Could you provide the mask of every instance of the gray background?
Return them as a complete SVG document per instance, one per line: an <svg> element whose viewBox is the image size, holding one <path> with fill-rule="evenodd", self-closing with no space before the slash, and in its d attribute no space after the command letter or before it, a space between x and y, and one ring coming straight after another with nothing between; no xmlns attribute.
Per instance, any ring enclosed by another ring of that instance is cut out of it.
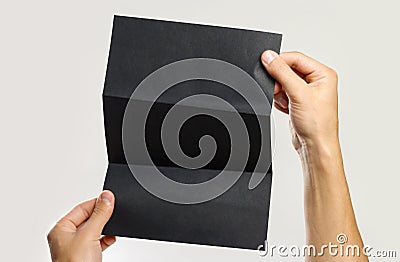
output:
<svg viewBox="0 0 400 262"><path fill-rule="evenodd" d="M101 93L104 79L109 46L113 14L119 14L275 31L284 33L282 51L299 50L333 67L340 73L340 133L347 175L358 220L365 242L377 249L395 249L399 251L400 215L398 206L400 177L398 166L399 161L400 133L398 101L400 96L399 75L400 45L398 29L400 22L398 1L287 1L184 1L44 1L0 1L0 83L1 93L0 97L1 133L0 137L1 211L0 261L49 261L49 255L45 235L53 223L76 203L97 195L101 190L107 164L103 128ZM303 245L305 236L302 201L302 179L300 163L291 145L287 117L275 111L276 131L276 149L269 236L270 244ZM105 261L203 261L207 259L214 261L267 261L258 257L257 252L119 238L117 244L105 253ZM273 257L275 261L290 261L303 259Z"/></svg>

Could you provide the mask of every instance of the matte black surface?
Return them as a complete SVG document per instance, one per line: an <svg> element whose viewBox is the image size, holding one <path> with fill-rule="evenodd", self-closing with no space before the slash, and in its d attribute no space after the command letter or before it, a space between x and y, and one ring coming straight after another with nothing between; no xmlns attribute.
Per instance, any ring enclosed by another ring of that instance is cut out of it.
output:
<svg viewBox="0 0 400 262"><path fill-rule="evenodd" d="M175 166L167 157L160 143L160 125L164 115L174 103L187 96L200 93L213 94L223 98L234 106L241 113L249 133L251 150L246 170L236 184L224 194L210 201L194 205L183 205L170 203L157 198L143 189L130 172L122 149L122 121L125 108L129 98L135 88L144 78L157 69L167 64L184 59L200 57L220 59L240 67L257 81L271 102L273 95L274 82L266 73L260 62L260 55L264 50L269 49L279 52L281 39L281 35L254 31L144 19L115 16L106 78L103 96L104 116L108 157L109 163L104 188L112 190L117 198L114 214L104 230L103 234L169 241L242 248L255 249L266 240L272 172L272 167L265 178L255 190L248 190L248 183L260 150L260 132L256 117L247 102L230 88L215 82L200 80L183 82L166 91L154 105L147 121L146 130L146 141L153 161L166 176L177 181L187 183L197 183L206 181L217 175L224 166L229 156L230 148L229 136L225 127L212 117L202 116L195 117L184 124L180 133L181 146L186 154L195 156L199 153L196 145L200 136L210 134L216 139L218 146L216 157L203 169L188 170Z"/></svg>

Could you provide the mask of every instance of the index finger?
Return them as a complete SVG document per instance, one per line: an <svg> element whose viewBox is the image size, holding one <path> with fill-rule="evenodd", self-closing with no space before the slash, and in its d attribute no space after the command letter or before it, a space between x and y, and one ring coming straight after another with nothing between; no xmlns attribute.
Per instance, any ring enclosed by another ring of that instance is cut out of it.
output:
<svg viewBox="0 0 400 262"><path fill-rule="evenodd" d="M59 223L68 223L72 230L77 228L90 217L92 213L95 206L96 200L96 198L95 198L81 203L73 208L73 209L60 220Z"/></svg>
<svg viewBox="0 0 400 262"><path fill-rule="evenodd" d="M326 75L326 73L329 69L328 67L321 63L299 52L285 52L280 54L280 57L293 69L304 76L304 79L308 82L312 82L317 80Z"/></svg>

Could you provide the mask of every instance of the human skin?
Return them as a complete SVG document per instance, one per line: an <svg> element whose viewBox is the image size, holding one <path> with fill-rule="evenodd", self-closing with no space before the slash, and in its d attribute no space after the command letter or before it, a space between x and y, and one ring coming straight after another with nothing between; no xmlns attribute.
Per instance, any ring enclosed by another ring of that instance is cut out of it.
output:
<svg viewBox="0 0 400 262"><path fill-rule="evenodd" d="M362 252L363 245L354 214L344 170L338 134L338 101L337 88L338 78L336 72L328 67L300 53L295 52L278 54L272 51L265 51L260 58L268 73L276 80L274 96L274 106L284 113L289 115L293 144L300 157L302 163L304 180L304 196L306 231L306 241L308 245L314 245L319 252L322 246L330 243L337 244L337 234L346 234L348 241L344 245L358 245ZM82 203L77 206L58 222L48 234L48 239L52 260L60 262L69 261L86 261L90 262L101 261L103 251L115 242L115 236L101 236L102 229L111 216L114 208L114 195L109 191L104 191L99 197ZM323 256L307 256L306 261L368 261L361 251L359 256L332 256L326 249Z"/></svg>
<svg viewBox="0 0 400 262"><path fill-rule="evenodd" d="M52 261L63 262L91 262L102 261L102 252L116 241L115 236L100 236L105 225L110 218L114 208L115 198L111 191L106 190L102 192L99 197L83 202L75 207L66 215L56 223L56 224L47 235Z"/></svg>
<svg viewBox="0 0 400 262"><path fill-rule="evenodd" d="M268 72L276 81L274 95L274 105L280 111L289 115L289 120L293 145L300 157L302 163L304 182L304 197L306 232L306 241L308 245L314 245L319 252L322 246L331 243L338 245L337 236L344 233L348 240L344 245L358 245L360 252L360 256L351 256L342 255L332 256L326 248L323 256L307 256L305 261L369 261L362 251L363 243L357 225L346 180L339 141L338 130L338 94L337 90L338 78L337 73L332 69L298 52L283 53L279 55L272 51L267 51L262 54L261 61Z"/></svg>

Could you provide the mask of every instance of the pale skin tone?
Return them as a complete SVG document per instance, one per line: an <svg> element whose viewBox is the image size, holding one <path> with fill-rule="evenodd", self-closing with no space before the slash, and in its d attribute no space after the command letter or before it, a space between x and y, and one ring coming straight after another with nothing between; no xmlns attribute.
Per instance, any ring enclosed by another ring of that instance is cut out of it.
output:
<svg viewBox="0 0 400 262"><path fill-rule="evenodd" d="M72 262L85 261L89 262L102 261L102 252L116 241L115 236L100 236L103 228L111 216L113 211L115 199L111 191L105 191L98 197L84 202L76 206L66 215L60 220L56 224L51 230L48 235L48 239L52 261L63 262Z"/></svg>
<svg viewBox="0 0 400 262"><path fill-rule="evenodd" d="M358 245L362 251L363 243L357 225L345 176L338 134L338 99L337 88L338 78L336 72L328 67L300 53L294 52L279 55L268 50L262 56L262 63L272 77L277 80L274 95L275 107L282 112L289 115L293 146L299 154L303 166L305 215L306 227L306 242L318 248L331 242L337 244L337 235L342 233L347 235L349 245ZM332 256L325 252L325 256L319 257L310 256L305 259L308 261L368 261L361 251L361 257L347 256Z"/></svg>
<svg viewBox="0 0 400 262"><path fill-rule="evenodd" d="M271 51L267 51L262 54L261 60L265 68L276 81L274 96L274 105L280 111L289 115L290 125L293 137L292 142L301 159L304 179L304 197L307 244L312 244L318 248L330 242L337 244L336 238L339 233L347 234L348 241L345 245L357 245L362 249L363 245L354 214L345 175L338 135L338 102L337 87L338 79L335 71L320 63L300 53L295 52L278 54ZM102 261L102 251L115 242L115 236L101 236L102 230L112 214L115 200L111 191L104 191L99 197L79 204L57 223L49 233L48 238L52 260L61 262L66 261ZM368 261L367 257L363 256L362 251L360 257L332 256L327 251L323 257L306 256L306 261Z"/></svg>

